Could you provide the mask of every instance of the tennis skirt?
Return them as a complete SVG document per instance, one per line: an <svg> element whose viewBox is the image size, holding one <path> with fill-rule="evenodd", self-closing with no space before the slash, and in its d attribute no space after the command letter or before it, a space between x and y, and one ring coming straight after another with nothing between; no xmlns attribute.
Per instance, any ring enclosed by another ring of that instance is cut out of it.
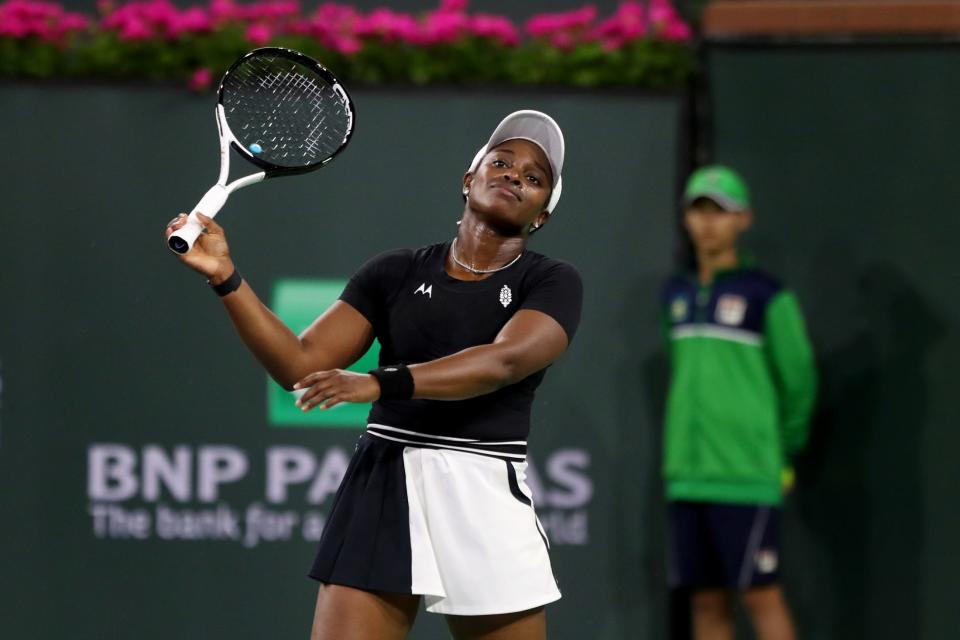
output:
<svg viewBox="0 0 960 640"><path fill-rule="evenodd" d="M525 483L526 441L490 442L428 435L372 423L361 437L330 512L309 577L320 581L367 590L423 595L426 611L453 615L485 615L524 611L558 600L561 596L550 564L547 538L534 510L531 492Z"/></svg>

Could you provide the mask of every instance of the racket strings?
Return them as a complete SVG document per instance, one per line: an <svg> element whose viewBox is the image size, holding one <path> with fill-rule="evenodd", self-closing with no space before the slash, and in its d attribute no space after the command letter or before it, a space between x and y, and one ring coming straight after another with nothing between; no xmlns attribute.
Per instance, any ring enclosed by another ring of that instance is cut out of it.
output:
<svg viewBox="0 0 960 640"><path fill-rule="evenodd" d="M282 167L303 167L325 161L343 145L351 124L351 114L343 99L321 75L309 67L285 58L265 56L251 58L231 73L224 81L223 102L228 123L239 143L263 160Z"/></svg>

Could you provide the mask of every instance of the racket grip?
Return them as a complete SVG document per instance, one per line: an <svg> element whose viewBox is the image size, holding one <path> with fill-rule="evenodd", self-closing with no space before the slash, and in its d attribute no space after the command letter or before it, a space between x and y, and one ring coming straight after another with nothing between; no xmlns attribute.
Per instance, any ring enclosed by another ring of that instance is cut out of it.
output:
<svg viewBox="0 0 960 640"><path fill-rule="evenodd" d="M224 186L218 184L212 187L197 204L189 215L187 223L168 238L168 247L174 252L181 255L186 253L191 249L197 238L201 234L203 227L196 215L198 211L211 218L215 216L226 202L229 192Z"/></svg>

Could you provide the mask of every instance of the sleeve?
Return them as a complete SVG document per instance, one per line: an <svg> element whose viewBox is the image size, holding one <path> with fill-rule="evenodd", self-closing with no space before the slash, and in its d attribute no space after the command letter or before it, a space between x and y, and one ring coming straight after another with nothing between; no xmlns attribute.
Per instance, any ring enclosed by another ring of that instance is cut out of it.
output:
<svg viewBox="0 0 960 640"><path fill-rule="evenodd" d="M412 250L396 250L383 253L367 261L349 280L339 298L359 311L373 326L378 326L383 318L389 301L398 289L412 263Z"/></svg>
<svg viewBox="0 0 960 640"><path fill-rule="evenodd" d="M817 377L812 350L805 328L803 319L797 299L792 293L784 291L777 294L770 302L766 312L765 333L767 348L780 395L781 427L781 438L787 455L796 453L805 446L816 394Z"/></svg>
<svg viewBox="0 0 960 640"><path fill-rule="evenodd" d="M558 322L567 334L568 342L572 342L580 321L583 292L582 280L576 269L571 265L555 260L535 282L519 308L539 311L548 315Z"/></svg>

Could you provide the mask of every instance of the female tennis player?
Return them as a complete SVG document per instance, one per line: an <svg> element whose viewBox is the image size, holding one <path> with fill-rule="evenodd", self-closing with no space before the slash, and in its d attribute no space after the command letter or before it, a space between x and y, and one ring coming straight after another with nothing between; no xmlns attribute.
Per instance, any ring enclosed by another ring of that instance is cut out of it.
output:
<svg viewBox="0 0 960 640"><path fill-rule="evenodd" d="M310 575L320 582L312 634L314 640L392 640L406 637L422 599L428 611L445 614L456 639L543 640L546 636L545 604L561 598L548 558L548 544L525 482L527 438L534 393L549 366L566 350L579 322L582 294L581 278L571 265L527 250L529 235L546 224L560 196L564 146L561 130L547 114L522 110L506 117L475 157L463 179L464 211L454 240L413 250L389 251L370 260L352 277L339 299L298 337L264 306L234 268L222 227L205 216L206 232L180 260L209 278L246 346L281 385L305 391L296 404L304 411L329 408L344 402L374 402L369 421L332 506ZM375 337L381 342L380 367L366 374L343 371L366 351ZM185 222L180 215L167 226L167 237Z"/></svg>

